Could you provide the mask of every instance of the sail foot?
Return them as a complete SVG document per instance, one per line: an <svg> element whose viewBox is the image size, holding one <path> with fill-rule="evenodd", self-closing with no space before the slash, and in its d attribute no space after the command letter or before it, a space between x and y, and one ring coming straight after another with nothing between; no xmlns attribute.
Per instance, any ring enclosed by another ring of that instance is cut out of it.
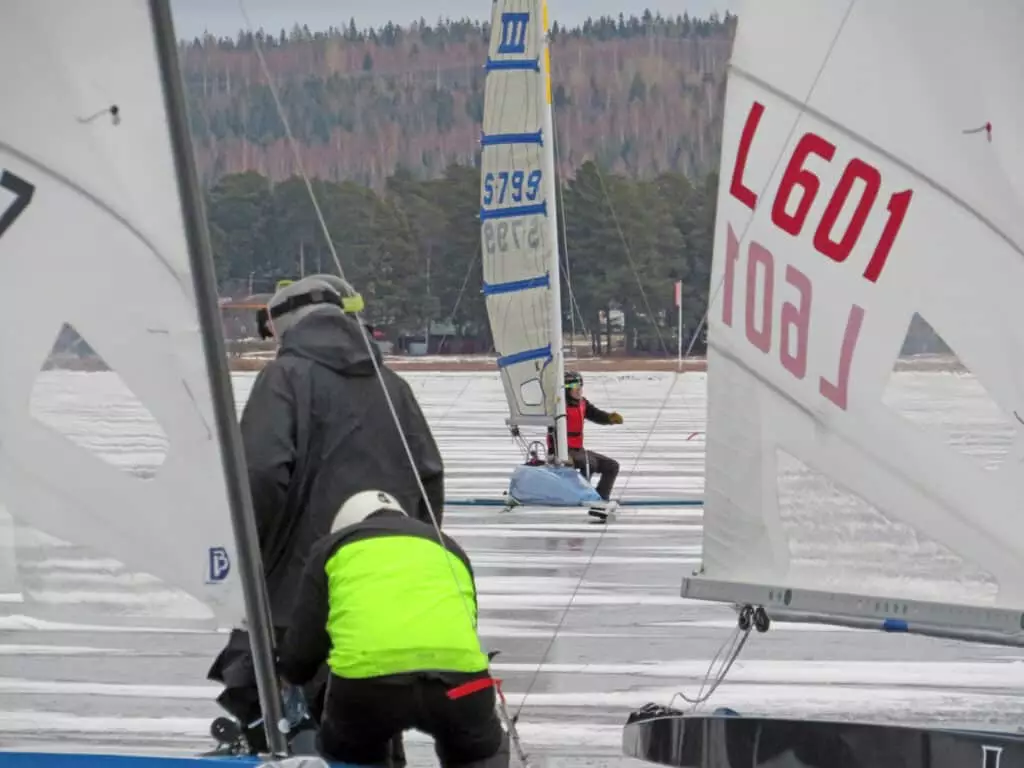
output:
<svg viewBox="0 0 1024 768"><path fill-rule="evenodd" d="M1012 647L1024 647L1024 612L1008 608L986 607L931 601L891 599L887 597L794 588L783 585L772 585L720 580L694 576L682 579L681 596L690 599L730 603L740 607L740 621L744 621L745 609L763 609L768 622L811 623L921 635Z"/></svg>

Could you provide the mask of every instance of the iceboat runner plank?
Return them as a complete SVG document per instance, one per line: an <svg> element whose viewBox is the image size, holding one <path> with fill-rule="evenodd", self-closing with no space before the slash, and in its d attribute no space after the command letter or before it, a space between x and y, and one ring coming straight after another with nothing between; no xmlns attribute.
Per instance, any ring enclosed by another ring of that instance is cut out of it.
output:
<svg viewBox="0 0 1024 768"><path fill-rule="evenodd" d="M1008 608L975 606L962 604L889 598L849 593L794 588L784 585L770 585L711 579L700 576L691 576L682 580L681 596L685 598L763 607L770 619L778 621L834 624L849 627L908 633L1018 647L1024 647L1024 613Z"/></svg>

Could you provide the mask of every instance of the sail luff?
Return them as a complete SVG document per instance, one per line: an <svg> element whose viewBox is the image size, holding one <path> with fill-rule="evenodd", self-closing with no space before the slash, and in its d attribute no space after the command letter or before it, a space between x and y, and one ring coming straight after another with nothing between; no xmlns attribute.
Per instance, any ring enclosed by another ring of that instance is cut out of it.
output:
<svg viewBox="0 0 1024 768"><path fill-rule="evenodd" d="M558 246L554 190L553 119L550 113L546 37L541 0L495 0L492 7L492 28L487 55L481 149L480 221L484 298L498 359L497 366L507 400L510 426L531 425L554 427L564 420Z"/></svg>
<svg viewBox="0 0 1024 768"><path fill-rule="evenodd" d="M213 261L191 140L177 53L177 46L169 0L150 0L150 9L154 39L161 77L197 309L219 443L228 502L234 533L255 672L269 750L275 757L288 754L285 734L280 726L283 722L281 700L275 666L269 607L251 497L221 325Z"/></svg>

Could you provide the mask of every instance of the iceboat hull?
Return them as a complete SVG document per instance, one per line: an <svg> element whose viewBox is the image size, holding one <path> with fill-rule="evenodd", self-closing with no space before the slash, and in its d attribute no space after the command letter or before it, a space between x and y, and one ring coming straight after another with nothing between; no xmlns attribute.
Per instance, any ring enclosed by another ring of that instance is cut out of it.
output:
<svg viewBox="0 0 1024 768"><path fill-rule="evenodd" d="M183 757L73 753L17 752L0 752L0 768L197 768L219 766L237 766L241 768L260 766L264 768L361 768L352 764L328 762L317 756L295 756L274 760L245 756L197 757Z"/></svg>
<svg viewBox="0 0 1024 768"><path fill-rule="evenodd" d="M518 505L558 507L573 507L601 505L604 501L582 475L573 468L547 465L521 465L516 467L511 476L508 494L510 501Z"/></svg>
<svg viewBox="0 0 1024 768"><path fill-rule="evenodd" d="M1024 765L1024 736L1006 733L850 722L806 720L716 714L687 715L677 709L650 706L631 713L623 732L623 754L651 763L684 768L752 768L784 765L790 768L961 768L965 766L996 768Z"/></svg>

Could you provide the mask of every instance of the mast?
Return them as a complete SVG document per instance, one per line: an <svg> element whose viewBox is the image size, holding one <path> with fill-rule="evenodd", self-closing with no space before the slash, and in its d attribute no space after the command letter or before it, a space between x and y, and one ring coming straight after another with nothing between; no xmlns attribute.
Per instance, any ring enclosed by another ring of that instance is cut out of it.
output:
<svg viewBox="0 0 1024 768"><path fill-rule="evenodd" d="M556 170L554 148L555 136L553 122L549 20L547 1L541 0L543 41L542 52L544 64L546 100L543 117L543 154L547 180L545 197L549 200L548 233L551 244L549 268L549 282L550 307L549 316L552 363L555 367L556 375L555 407L554 411L556 459L561 463L568 459L567 432L565 412L564 361L562 323L559 238Z"/></svg>
<svg viewBox="0 0 1024 768"><path fill-rule="evenodd" d="M215 279L208 235L192 149L177 55L177 42L168 0L150 0L150 10L168 120L199 320L219 441L228 500L235 537L255 672L269 749L274 756L287 755L280 694L275 668L269 608L247 475L220 323Z"/></svg>

